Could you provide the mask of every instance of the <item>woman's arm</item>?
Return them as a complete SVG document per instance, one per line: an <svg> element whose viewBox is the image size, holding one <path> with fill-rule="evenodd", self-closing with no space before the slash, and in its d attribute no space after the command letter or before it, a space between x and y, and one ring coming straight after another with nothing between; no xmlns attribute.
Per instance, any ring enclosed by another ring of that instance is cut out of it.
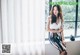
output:
<svg viewBox="0 0 80 55"><path fill-rule="evenodd" d="M63 26L63 21L60 29L62 30L60 30L61 32L62 42L64 45L64 37Z"/></svg>
<svg viewBox="0 0 80 55"><path fill-rule="evenodd" d="M64 34L62 30L61 34L62 38L62 42L64 42Z"/></svg>

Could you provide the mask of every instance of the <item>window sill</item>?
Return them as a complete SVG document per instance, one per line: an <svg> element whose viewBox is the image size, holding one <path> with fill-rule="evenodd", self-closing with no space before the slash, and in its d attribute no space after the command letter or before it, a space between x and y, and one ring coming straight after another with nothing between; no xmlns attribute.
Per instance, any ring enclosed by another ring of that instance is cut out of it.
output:
<svg viewBox="0 0 80 55"><path fill-rule="evenodd" d="M66 38L64 42L72 42L69 37L67 40ZM75 41L80 41L80 37L76 38L75 37ZM45 44L50 44L49 40L47 40L46 39Z"/></svg>

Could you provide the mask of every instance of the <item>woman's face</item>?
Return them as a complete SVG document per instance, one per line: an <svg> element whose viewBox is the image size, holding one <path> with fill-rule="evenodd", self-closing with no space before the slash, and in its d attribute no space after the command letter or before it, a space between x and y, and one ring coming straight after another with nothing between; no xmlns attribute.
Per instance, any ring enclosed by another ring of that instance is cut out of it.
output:
<svg viewBox="0 0 80 55"><path fill-rule="evenodd" d="M56 6L55 5L53 12L56 16L58 14L58 10Z"/></svg>

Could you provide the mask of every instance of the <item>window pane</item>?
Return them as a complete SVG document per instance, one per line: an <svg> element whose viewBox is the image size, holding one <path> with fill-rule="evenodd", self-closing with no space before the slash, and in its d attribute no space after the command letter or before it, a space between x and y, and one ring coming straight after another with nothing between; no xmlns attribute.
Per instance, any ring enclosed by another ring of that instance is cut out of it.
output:
<svg viewBox="0 0 80 55"><path fill-rule="evenodd" d="M47 16L49 15L49 0L45 0L45 17L47 20Z"/></svg>
<svg viewBox="0 0 80 55"><path fill-rule="evenodd" d="M74 35L75 31L74 33L75 29L74 31L75 26L75 22L64 22L64 37L67 37L73 35L74 37Z"/></svg>
<svg viewBox="0 0 80 55"><path fill-rule="evenodd" d="M80 22L78 22L77 31L77 36L80 36Z"/></svg>
<svg viewBox="0 0 80 55"><path fill-rule="evenodd" d="M52 2L59 2L63 0L61 0L52 0Z"/></svg>
<svg viewBox="0 0 80 55"><path fill-rule="evenodd" d="M70 5L62 5L61 4L62 10L64 21L75 21L75 14L76 6Z"/></svg>
<svg viewBox="0 0 80 55"><path fill-rule="evenodd" d="M49 0L45 0L45 38L48 38L48 31L47 33L46 28L47 24L46 26L47 22L47 18L49 15Z"/></svg>
<svg viewBox="0 0 80 55"><path fill-rule="evenodd" d="M49 36L49 32L47 31L45 31L45 38L48 38Z"/></svg>
<svg viewBox="0 0 80 55"><path fill-rule="evenodd" d="M80 21L80 0L79 1L78 12L78 21Z"/></svg>
<svg viewBox="0 0 80 55"><path fill-rule="evenodd" d="M51 0L54 2L62 2L60 1L67 2L76 2L76 0Z"/></svg>
<svg viewBox="0 0 80 55"><path fill-rule="evenodd" d="M80 36L80 22L78 22L77 31L77 36ZM79 1L78 12L78 21L80 21L80 0Z"/></svg>
<svg viewBox="0 0 80 55"><path fill-rule="evenodd" d="M76 0L64 0L62 1L71 2L76 2Z"/></svg>
<svg viewBox="0 0 80 55"><path fill-rule="evenodd" d="M62 8L63 13L63 17L65 21L75 21L75 16L76 18L75 14L76 16L76 5L72 4L73 5L62 5L63 10ZM63 1L73 3L77 1L75 0L65 0Z"/></svg>

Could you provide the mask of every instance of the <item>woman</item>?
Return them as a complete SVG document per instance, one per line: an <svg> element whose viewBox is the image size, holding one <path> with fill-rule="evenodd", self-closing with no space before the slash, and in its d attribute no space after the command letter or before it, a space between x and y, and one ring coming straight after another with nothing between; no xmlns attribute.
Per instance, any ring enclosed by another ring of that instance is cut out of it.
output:
<svg viewBox="0 0 80 55"><path fill-rule="evenodd" d="M54 44L56 46L60 53L60 55L67 55L66 49L65 46L64 41L63 28L63 20L61 7L59 5L55 5L52 7L51 14L48 18L48 30L50 33L49 39L53 45Z"/></svg>

